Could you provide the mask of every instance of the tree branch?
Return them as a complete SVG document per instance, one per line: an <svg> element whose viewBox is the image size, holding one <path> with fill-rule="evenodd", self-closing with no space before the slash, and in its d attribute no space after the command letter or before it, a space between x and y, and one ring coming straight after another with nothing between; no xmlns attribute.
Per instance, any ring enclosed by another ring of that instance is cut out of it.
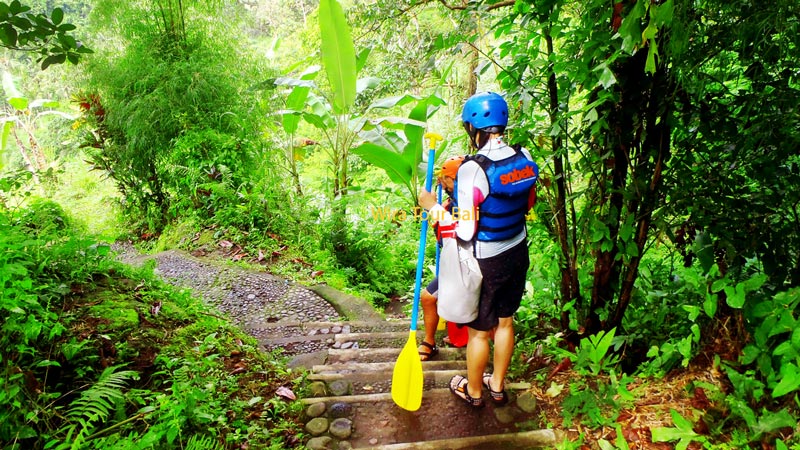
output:
<svg viewBox="0 0 800 450"><path fill-rule="evenodd" d="M513 6L516 2L516 0L504 0L490 5L485 8L488 11L504 7ZM437 0L446 8L452 10L465 10L469 8L466 2L462 0L461 5L452 5L448 4L446 0Z"/></svg>

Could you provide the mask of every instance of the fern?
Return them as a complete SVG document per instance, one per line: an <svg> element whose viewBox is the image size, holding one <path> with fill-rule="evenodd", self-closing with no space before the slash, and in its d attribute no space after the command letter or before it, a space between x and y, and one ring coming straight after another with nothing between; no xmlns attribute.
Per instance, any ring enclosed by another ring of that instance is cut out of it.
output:
<svg viewBox="0 0 800 450"><path fill-rule="evenodd" d="M193 435L187 442L186 450L221 450L224 448L213 437L205 435L201 436L197 435Z"/></svg>
<svg viewBox="0 0 800 450"><path fill-rule="evenodd" d="M70 404L70 408L66 415L68 423L60 430L66 432L66 437L59 449L65 449L69 448L73 450L81 448L88 435L93 431L97 424L105 422L113 413L116 402L123 400L123 393L122 389L126 387L128 380L136 380L139 376L137 372L128 370L114 373L121 366L112 366L107 368L102 372L97 381Z"/></svg>

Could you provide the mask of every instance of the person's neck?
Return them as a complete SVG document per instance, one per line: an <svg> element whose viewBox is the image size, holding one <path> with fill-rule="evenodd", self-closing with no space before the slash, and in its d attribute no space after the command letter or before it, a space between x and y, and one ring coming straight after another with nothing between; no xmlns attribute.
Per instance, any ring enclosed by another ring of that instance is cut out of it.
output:
<svg viewBox="0 0 800 450"><path fill-rule="evenodd" d="M505 147L506 145L503 140L503 134L492 134L486 144L480 149L477 151L489 151L500 148Z"/></svg>

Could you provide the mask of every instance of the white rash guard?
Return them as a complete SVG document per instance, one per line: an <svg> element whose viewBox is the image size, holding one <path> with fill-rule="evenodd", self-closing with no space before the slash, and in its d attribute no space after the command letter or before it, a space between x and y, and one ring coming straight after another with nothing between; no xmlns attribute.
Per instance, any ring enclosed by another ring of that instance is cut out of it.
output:
<svg viewBox="0 0 800 450"><path fill-rule="evenodd" d="M464 241L472 241L477 229L477 221L474 213L476 209L489 194L489 183L485 173L478 163L474 161L468 161L460 166L457 175L457 194L459 214L456 232L458 238ZM498 255L512 248L525 239L527 230L523 229L520 233L509 239L501 241L475 241L475 254L477 259L483 259ZM477 152L493 161L498 161L510 157L515 153L514 149L503 142L501 138L493 138ZM430 211L432 218L442 218L441 223L445 225L452 223L453 218L441 205L435 204ZM528 160L532 160L529 151L523 148L522 152ZM469 215L463 212L469 210Z"/></svg>

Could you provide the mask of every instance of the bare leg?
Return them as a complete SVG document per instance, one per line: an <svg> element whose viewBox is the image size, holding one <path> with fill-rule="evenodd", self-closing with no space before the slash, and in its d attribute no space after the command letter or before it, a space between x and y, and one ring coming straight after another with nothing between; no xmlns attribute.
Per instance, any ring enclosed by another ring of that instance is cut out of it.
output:
<svg viewBox="0 0 800 450"><path fill-rule="evenodd" d="M499 323L494 335L493 373L490 386L496 391L502 391L504 386L504 382L513 354L515 340L513 322L512 316L507 318L499 318Z"/></svg>
<svg viewBox="0 0 800 450"><path fill-rule="evenodd" d="M489 345L489 332L485 331L480 331L468 328L469 339L467 345L467 350L466 354L467 362L468 394L474 398L479 398L482 390L482 376L488 362L490 346Z"/></svg>
<svg viewBox="0 0 800 450"><path fill-rule="evenodd" d="M420 296L420 301L423 312L423 318L425 331L425 335L423 341L435 346L435 336L439 320L437 309L437 298L428 292L427 289L423 289ZM426 347L420 345L419 350L425 353L431 351Z"/></svg>

